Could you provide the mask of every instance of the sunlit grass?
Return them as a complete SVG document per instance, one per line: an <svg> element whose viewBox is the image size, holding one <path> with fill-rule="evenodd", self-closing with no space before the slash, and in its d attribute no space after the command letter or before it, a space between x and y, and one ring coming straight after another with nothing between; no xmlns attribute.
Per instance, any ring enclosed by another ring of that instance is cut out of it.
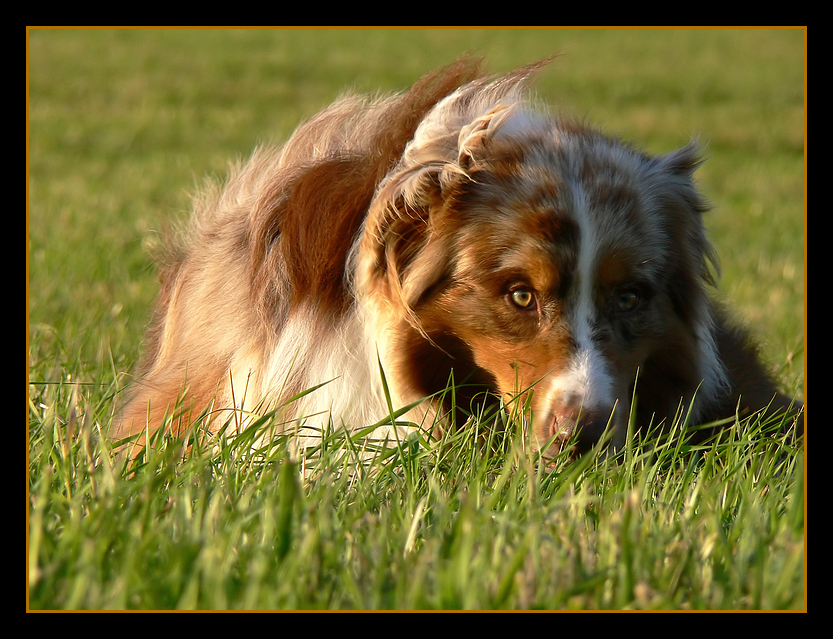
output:
<svg viewBox="0 0 833 639"><path fill-rule="evenodd" d="M795 609L804 606L804 456L787 435L762 435L777 426L750 419L713 444L637 442L619 455L556 460L546 473L514 429L490 429L490 418L435 443L424 433L386 449L339 432L327 433L319 449L300 456L281 437L253 449L256 431L235 439L163 440L130 463L113 455L106 434L121 392L131 379L157 284L149 250L170 220L187 215L189 191L207 174L217 175L260 142L278 141L348 87L366 91L404 89L420 75L468 51L485 54L487 68L498 72L562 51L537 84L540 97L660 154L682 145L695 133L708 145L710 157L697 176L715 208L705 219L722 260L723 280L719 294L762 337L764 358L787 392L803 392L803 33L796 31L210 31L67 31L30 31L29 65L28 282L28 567L30 608L595 608Z"/></svg>
<svg viewBox="0 0 833 639"><path fill-rule="evenodd" d="M110 389L71 382L38 387L30 402L30 526L29 535L30 605L34 608L430 609L605 608L672 609L791 609L803 606L803 456L788 430L753 418L727 429L718 441L695 446L679 436L637 439L617 455L587 455L575 462L566 453L545 464L530 451L519 432L484 418L437 441L419 431L385 446L342 431L323 432L320 445L297 452L289 435L254 445L272 425L265 419L239 437L206 436L197 429L183 439L161 436L137 456L113 456L106 438Z"/></svg>

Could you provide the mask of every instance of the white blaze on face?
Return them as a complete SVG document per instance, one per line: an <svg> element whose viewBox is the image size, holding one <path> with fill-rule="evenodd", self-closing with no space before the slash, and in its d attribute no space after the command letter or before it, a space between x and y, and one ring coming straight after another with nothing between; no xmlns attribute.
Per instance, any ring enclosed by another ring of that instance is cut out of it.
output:
<svg viewBox="0 0 833 639"><path fill-rule="evenodd" d="M579 410L586 411L611 410L616 400L614 380L610 370L610 365L593 337L597 311L594 299L595 277L598 264L599 242L595 227L586 213L586 202L580 189L575 189L575 218L578 223L580 231L576 284L570 316L570 326L575 347L569 365L564 369L553 374L546 387L545 401L548 408L556 418L575 418Z"/></svg>

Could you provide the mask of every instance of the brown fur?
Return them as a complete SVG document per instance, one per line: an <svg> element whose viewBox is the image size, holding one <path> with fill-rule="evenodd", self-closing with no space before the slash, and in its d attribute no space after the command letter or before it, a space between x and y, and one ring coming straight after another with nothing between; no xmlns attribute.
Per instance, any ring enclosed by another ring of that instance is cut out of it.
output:
<svg viewBox="0 0 833 639"><path fill-rule="evenodd" d="M140 375L114 429L115 438L156 430L174 413L169 429L179 434L207 409L211 429L278 407L285 422L309 427L318 418L356 429L377 421L387 413L386 392L378 379L381 362L395 402L401 406L440 393L451 379L465 383L456 393L457 414L443 398L427 399L408 414L413 421L453 426L475 400L522 394L537 446L551 441L557 450L578 433L581 450L597 442L613 413L614 445L622 445L636 371L639 424L672 420L680 406L694 402L697 421L707 422L749 409L788 410L791 401L776 391L744 333L730 326L709 298L715 256L700 219L706 207L691 178L700 161L695 145L655 158L571 120L547 118L524 103L523 90L542 62L495 78L480 78L475 64L462 60L419 81L408 93L369 100L346 96L301 126L283 148L255 152L222 189L211 190L196 200L192 226L165 266ZM288 398L326 381L326 386L287 405Z"/></svg>

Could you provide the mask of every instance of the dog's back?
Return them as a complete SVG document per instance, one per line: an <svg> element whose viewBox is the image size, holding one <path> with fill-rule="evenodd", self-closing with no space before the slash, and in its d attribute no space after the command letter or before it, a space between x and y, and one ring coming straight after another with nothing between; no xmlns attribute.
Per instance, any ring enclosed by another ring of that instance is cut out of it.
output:
<svg viewBox="0 0 833 639"><path fill-rule="evenodd" d="M257 150L245 165L235 167L223 188L209 186L196 196L190 225L180 237L170 239L161 267L161 286L146 339L145 356L112 432L115 439L156 430L166 424L175 433L181 432L208 407L216 410L215 424L233 418L231 412L289 396L327 379L311 380L304 372L305 351L318 348L336 318L351 306L345 272L347 255L379 182L399 158L425 115L438 101L478 75L478 63L463 59L442 70L425 76L405 94L369 99L347 95L300 127L282 148ZM277 350L286 352L285 371L268 370ZM279 387L269 387L278 378Z"/></svg>

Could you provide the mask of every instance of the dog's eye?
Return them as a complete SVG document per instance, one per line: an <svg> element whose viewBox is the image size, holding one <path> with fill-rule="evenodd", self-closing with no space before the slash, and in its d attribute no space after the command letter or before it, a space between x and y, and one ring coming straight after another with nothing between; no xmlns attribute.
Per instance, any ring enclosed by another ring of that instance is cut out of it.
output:
<svg viewBox="0 0 833 639"><path fill-rule="evenodd" d="M631 290L620 291L617 301L617 307L620 312L630 312L636 309L639 304L640 300L639 294Z"/></svg>
<svg viewBox="0 0 833 639"><path fill-rule="evenodd" d="M536 299L534 294L531 290L523 288L514 289L510 294L510 298L513 304L520 309L529 310L535 308Z"/></svg>

